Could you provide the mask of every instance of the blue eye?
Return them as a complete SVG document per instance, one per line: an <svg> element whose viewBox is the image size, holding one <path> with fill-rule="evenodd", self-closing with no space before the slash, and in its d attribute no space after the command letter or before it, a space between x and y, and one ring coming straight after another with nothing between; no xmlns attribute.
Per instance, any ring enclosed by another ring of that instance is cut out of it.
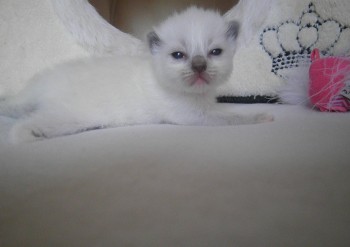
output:
<svg viewBox="0 0 350 247"><path fill-rule="evenodd" d="M215 48L217 49L214 49L210 51L210 55L219 56L222 52L223 50L219 48Z"/></svg>
<svg viewBox="0 0 350 247"><path fill-rule="evenodd" d="M185 58L185 54L181 52L176 51L178 52L175 52L171 53L171 56L176 59L181 59Z"/></svg>

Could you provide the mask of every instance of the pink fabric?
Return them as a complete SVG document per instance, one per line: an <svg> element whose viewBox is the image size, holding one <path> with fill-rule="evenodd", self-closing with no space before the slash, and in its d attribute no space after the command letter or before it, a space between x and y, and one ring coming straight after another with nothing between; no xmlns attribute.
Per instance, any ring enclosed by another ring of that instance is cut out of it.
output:
<svg viewBox="0 0 350 247"><path fill-rule="evenodd" d="M309 95L311 103L315 106L321 111L330 111L345 112L350 110L350 103L348 99L340 95L341 90L345 87L345 81L350 74L350 59L343 57L332 57L320 58L319 49L314 49L311 55L312 63L310 67L309 74L310 80L309 91Z"/></svg>

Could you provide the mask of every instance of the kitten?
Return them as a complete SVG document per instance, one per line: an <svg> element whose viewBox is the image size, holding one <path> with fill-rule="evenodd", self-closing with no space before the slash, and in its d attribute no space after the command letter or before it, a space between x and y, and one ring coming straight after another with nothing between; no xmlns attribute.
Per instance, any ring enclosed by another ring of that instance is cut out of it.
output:
<svg viewBox="0 0 350 247"><path fill-rule="evenodd" d="M216 12L192 7L179 14L175 14L166 20L147 36L151 55L137 57L119 56L99 58L92 58L66 63L33 78L26 88L16 96L0 103L0 114L18 118L9 135L13 142L23 142L72 134L92 129L141 124L158 124L165 123L181 125L218 125L248 124L272 121L272 116L264 114L242 116L223 112L217 109L216 98L216 88L224 83L230 75L233 67L233 57L236 47L235 42L238 32L239 26L237 22L225 22L224 18Z"/></svg>

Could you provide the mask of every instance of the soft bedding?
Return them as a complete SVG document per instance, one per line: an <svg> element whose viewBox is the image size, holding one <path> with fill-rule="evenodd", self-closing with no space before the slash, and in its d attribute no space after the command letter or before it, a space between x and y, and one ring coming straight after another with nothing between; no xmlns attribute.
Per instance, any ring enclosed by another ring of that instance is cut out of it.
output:
<svg viewBox="0 0 350 247"><path fill-rule="evenodd" d="M223 105L231 110L246 112L267 111L275 115L276 119L272 123L226 127L191 127L164 125L126 127L91 131L80 134L15 146L8 145L3 141L0 148L0 242L2 246L348 246L350 242L350 184L349 175L350 115L339 113L323 113L300 106L282 105ZM5 136L11 124L10 120L1 118L1 136Z"/></svg>

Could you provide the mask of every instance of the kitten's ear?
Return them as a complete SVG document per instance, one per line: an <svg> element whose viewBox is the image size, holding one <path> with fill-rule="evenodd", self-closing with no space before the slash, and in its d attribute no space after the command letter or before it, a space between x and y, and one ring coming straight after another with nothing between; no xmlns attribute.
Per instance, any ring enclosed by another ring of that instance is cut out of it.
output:
<svg viewBox="0 0 350 247"><path fill-rule="evenodd" d="M151 31L153 32L148 33L147 38L149 47L152 54L154 54L160 46L161 45L161 41L159 37L156 33L157 32Z"/></svg>
<svg viewBox="0 0 350 247"><path fill-rule="evenodd" d="M228 24L228 28L226 33L227 37L228 38L232 40L236 40L237 36L238 36L240 27L240 23L237 21L230 21Z"/></svg>

